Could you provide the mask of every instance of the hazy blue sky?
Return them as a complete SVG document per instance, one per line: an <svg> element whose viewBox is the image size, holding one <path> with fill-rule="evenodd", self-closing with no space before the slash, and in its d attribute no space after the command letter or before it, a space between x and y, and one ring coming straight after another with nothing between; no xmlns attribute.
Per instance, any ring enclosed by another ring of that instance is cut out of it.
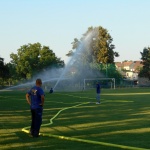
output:
<svg viewBox="0 0 150 150"><path fill-rule="evenodd" d="M0 0L0 56L4 58L6 63L10 61L10 53L17 53L17 49L21 46L25 44L39 42L43 45L48 46L52 49L57 56L62 58L62 60L66 59L65 55L72 47L71 43L75 37L76 38L80 39L83 33L87 32L88 27L92 26L94 27L101 26L107 29L113 39L113 43L116 47L115 51L119 52L120 56L119 58L115 59L115 61L132 60L140 60L141 56L139 51L142 51L144 47L150 46L150 0Z"/></svg>

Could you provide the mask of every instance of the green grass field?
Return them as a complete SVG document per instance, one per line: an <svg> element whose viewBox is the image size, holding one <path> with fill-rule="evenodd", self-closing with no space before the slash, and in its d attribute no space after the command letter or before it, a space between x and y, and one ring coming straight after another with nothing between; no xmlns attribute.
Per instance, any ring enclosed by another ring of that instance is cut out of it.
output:
<svg viewBox="0 0 150 150"><path fill-rule="evenodd" d="M25 99L25 91L0 91L0 149L21 150L31 149L38 150L84 150L82 149L91 150L108 150L131 149L139 150L150 149L150 144L149 140L150 134L150 88L136 88L134 89L116 89L114 90L102 89L101 100L102 104L98 105L95 104L95 91L73 92L59 92L51 94L45 92L45 104L43 114L43 125L40 130L41 136L38 138L33 138L29 136L29 134L22 131L23 128L30 126L30 112L29 107ZM50 121L51 117L53 122L51 125Z"/></svg>

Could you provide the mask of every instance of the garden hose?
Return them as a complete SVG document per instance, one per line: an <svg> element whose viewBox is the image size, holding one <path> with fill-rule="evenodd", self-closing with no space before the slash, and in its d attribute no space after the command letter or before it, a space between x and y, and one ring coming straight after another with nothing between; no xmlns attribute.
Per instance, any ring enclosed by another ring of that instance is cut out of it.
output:
<svg viewBox="0 0 150 150"><path fill-rule="evenodd" d="M67 140L80 142L92 144L102 145L103 146L113 147L129 150L147 150L149 149L135 147L122 145L110 143L97 141L88 140L76 138L63 136L59 135L49 134L44 133L40 133L41 136L53 137L55 138ZM58 113L51 118L49 123L45 124L40 125L42 126L42 127L51 125L52 123L53 125L53 121L62 111L76 107L90 103L91 102L82 102L84 103L80 103L80 104L69 107L64 108L58 111ZM22 130L23 132L28 133L29 133L30 126L26 127L25 126ZM67 95L69 96L76 97L78 96ZM77 97L79 98L88 98L86 97Z"/></svg>

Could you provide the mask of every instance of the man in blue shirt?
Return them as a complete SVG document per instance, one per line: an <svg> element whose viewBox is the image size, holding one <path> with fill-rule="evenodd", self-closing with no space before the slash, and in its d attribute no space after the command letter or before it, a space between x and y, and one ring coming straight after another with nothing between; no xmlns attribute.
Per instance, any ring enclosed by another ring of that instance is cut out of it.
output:
<svg viewBox="0 0 150 150"><path fill-rule="evenodd" d="M96 95L97 93L96 97L97 103L95 104L100 104L100 96L101 90L101 86L99 82L97 82L96 87Z"/></svg>
<svg viewBox="0 0 150 150"><path fill-rule="evenodd" d="M29 90L26 94L26 99L29 105L30 105L31 113L31 120L32 118L30 132L31 136L36 137L40 136L39 135L40 127L42 123L42 116L44 101L44 92L42 88L41 89L42 84L42 80L41 79L37 79L36 81L36 85Z"/></svg>

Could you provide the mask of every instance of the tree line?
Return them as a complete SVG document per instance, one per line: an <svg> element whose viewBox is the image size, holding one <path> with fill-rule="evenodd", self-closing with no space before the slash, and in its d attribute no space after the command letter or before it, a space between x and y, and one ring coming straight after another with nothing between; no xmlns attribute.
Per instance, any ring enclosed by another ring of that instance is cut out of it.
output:
<svg viewBox="0 0 150 150"><path fill-rule="evenodd" d="M23 80L27 80L32 78L35 75L40 72L46 71L48 69L53 67L58 68L64 67L64 61L57 57L53 51L47 46L43 46L39 43L35 43L33 44L29 44L21 46L17 51L17 54L11 53L10 56L11 60L9 63L5 64L4 65L4 60L2 57L0 60L0 68L2 68L0 73L1 85L2 85L5 83L10 84L14 84L19 81Z"/></svg>
<svg viewBox="0 0 150 150"><path fill-rule="evenodd" d="M20 47L17 51L17 54L11 53L10 56L11 60L10 62L6 64L4 63L4 59L0 57L0 85L9 84L9 85L14 84L19 81L22 80L26 80L30 79L36 74L40 72L45 71L50 68L64 68L65 66L64 60L62 60L56 56L52 49L51 49L47 46L43 46L39 43L32 43L34 44L29 43ZM122 76L117 70L115 66L114 61L115 57L119 57L119 53L114 51L115 47L116 46L112 43L113 39L109 33L108 30L100 26L98 27L89 27L85 33L84 33L80 39L74 38L74 41L70 44L72 44L72 50L69 51L65 56L72 57L80 47L81 45L90 34L88 41L86 45L83 45L82 49L83 53L79 53L80 57L79 57L75 60L73 65L74 67L82 64L85 67L102 72L105 76L111 78L111 77L115 78L119 80ZM144 48L142 52L140 52L141 54L141 59L143 64L143 68L141 70L139 74L140 77L145 77L150 79L150 48L148 47L149 48ZM79 74L84 70L80 70Z"/></svg>

